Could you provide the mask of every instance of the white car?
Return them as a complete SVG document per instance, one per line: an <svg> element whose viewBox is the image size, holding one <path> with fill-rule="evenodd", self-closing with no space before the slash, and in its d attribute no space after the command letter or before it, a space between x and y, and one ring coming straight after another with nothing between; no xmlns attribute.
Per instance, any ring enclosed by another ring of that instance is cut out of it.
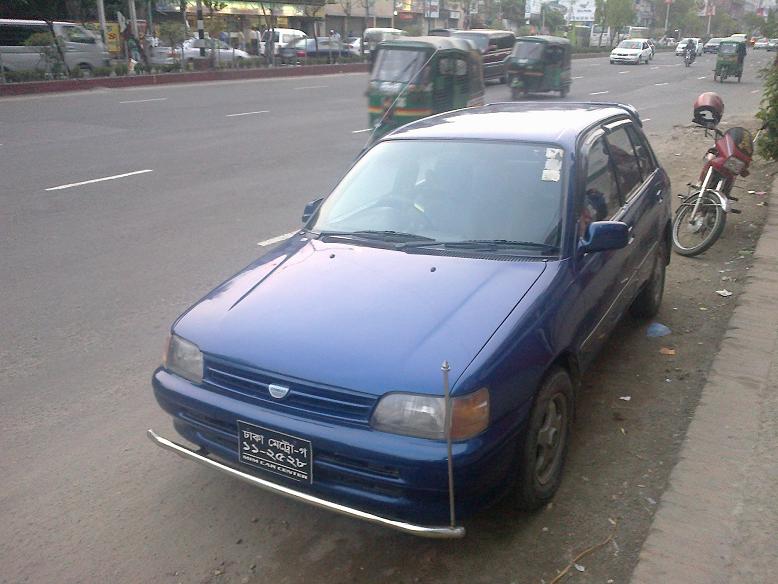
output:
<svg viewBox="0 0 778 584"><path fill-rule="evenodd" d="M696 48L695 51L697 56L702 55L704 46L700 38L694 37L685 37L680 40L676 46L675 51L675 56L683 56L685 48L687 44L690 39L694 42Z"/></svg>
<svg viewBox="0 0 778 584"><path fill-rule="evenodd" d="M618 46L611 51L610 58L610 64L622 63L626 63L639 65L642 62L648 63L651 57L651 48L646 40L636 39L628 39L620 42Z"/></svg>
<svg viewBox="0 0 778 584"><path fill-rule="evenodd" d="M766 38L761 38L754 43L753 48L754 50L765 49L765 50L769 47L770 40Z"/></svg>
<svg viewBox="0 0 778 584"><path fill-rule="evenodd" d="M219 39L211 38L200 39L195 37L184 42L183 47L183 62L190 62L202 59L210 59L213 52L216 63L228 63L234 61L238 62L244 59L249 59L250 55L245 51L239 49L235 49ZM201 57L200 48L205 48L205 55Z"/></svg>

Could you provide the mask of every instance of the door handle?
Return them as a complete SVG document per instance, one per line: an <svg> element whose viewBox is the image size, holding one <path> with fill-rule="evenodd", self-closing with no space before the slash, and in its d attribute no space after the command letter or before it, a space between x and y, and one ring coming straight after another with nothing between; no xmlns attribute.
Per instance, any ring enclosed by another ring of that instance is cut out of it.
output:
<svg viewBox="0 0 778 584"><path fill-rule="evenodd" d="M662 189L659 189L655 194L655 196L658 202L662 202L664 198Z"/></svg>

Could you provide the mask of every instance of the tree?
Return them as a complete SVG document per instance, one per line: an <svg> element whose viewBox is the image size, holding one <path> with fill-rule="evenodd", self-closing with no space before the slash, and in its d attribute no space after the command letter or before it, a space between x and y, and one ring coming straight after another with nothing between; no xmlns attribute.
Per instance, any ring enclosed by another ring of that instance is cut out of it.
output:
<svg viewBox="0 0 778 584"><path fill-rule="evenodd" d="M64 1L46 0L10 0L8 7L11 13L19 13L16 18L24 17L45 20L52 38L56 39L56 34L53 25L53 21L61 18L65 8ZM66 74L69 74L69 69L66 63L62 43L54 41L53 45Z"/></svg>
<svg viewBox="0 0 778 584"><path fill-rule="evenodd" d="M762 76L765 80L764 89L760 109L757 113L757 118L761 120L765 126L757 146L761 154L768 160L778 160L778 54L773 63L762 71Z"/></svg>
<svg viewBox="0 0 778 584"><path fill-rule="evenodd" d="M619 31L624 27L632 24L635 17L634 8L634 4L632 0L609 0L607 3L607 9L605 15L605 24L610 27L612 31ZM615 35L612 35L611 42L612 42Z"/></svg>
<svg viewBox="0 0 778 584"><path fill-rule="evenodd" d="M353 10L355 4L354 0L339 0L339 4L343 11L345 15L341 33L341 37L346 40L347 34L347 29Z"/></svg>
<svg viewBox="0 0 778 584"><path fill-rule="evenodd" d="M161 23L159 28L160 34L160 38L169 46L173 48L180 46L182 47L181 54L183 58L183 43L187 37L187 32L185 27L181 22L166 21Z"/></svg>

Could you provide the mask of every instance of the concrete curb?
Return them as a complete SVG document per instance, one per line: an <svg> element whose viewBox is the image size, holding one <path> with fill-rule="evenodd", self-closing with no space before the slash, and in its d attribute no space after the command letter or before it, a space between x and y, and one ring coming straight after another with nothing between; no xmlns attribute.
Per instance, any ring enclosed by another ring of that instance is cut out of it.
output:
<svg viewBox="0 0 778 584"><path fill-rule="evenodd" d="M754 264L713 364L666 491L663 495L631 580L632 584L757 583L774 582L778 571L778 401L778 210L778 182L777 178L773 185L766 224L756 248Z"/></svg>
<svg viewBox="0 0 778 584"><path fill-rule="evenodd" d="M98 88L116 88L168 84L213 81L309 76L345 73L368 72L368 66L364 63L350 63L338 65L308 65L293 67L259 68L255 69L232 69L151 75L143 75L119 77L104 77L84 79L75 79L4 84L0 84L0 97L42 93L80 91Z"/></svg>

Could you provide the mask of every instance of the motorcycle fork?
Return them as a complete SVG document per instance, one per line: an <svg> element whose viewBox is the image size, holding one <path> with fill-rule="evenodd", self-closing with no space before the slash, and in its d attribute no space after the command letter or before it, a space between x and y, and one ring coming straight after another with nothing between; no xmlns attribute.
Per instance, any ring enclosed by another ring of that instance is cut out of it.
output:
<svg viewBox="0 0 778 584"><path fill-rule="evenodd" d="M708 185L712 177L713 169L711 165L709 167L700 189L700 195L694 205L691 215L689 219L689 223L693 223L697 215L703 196L703 194L707 191ZM719 187L721 186L719 183Z"/></svg>

